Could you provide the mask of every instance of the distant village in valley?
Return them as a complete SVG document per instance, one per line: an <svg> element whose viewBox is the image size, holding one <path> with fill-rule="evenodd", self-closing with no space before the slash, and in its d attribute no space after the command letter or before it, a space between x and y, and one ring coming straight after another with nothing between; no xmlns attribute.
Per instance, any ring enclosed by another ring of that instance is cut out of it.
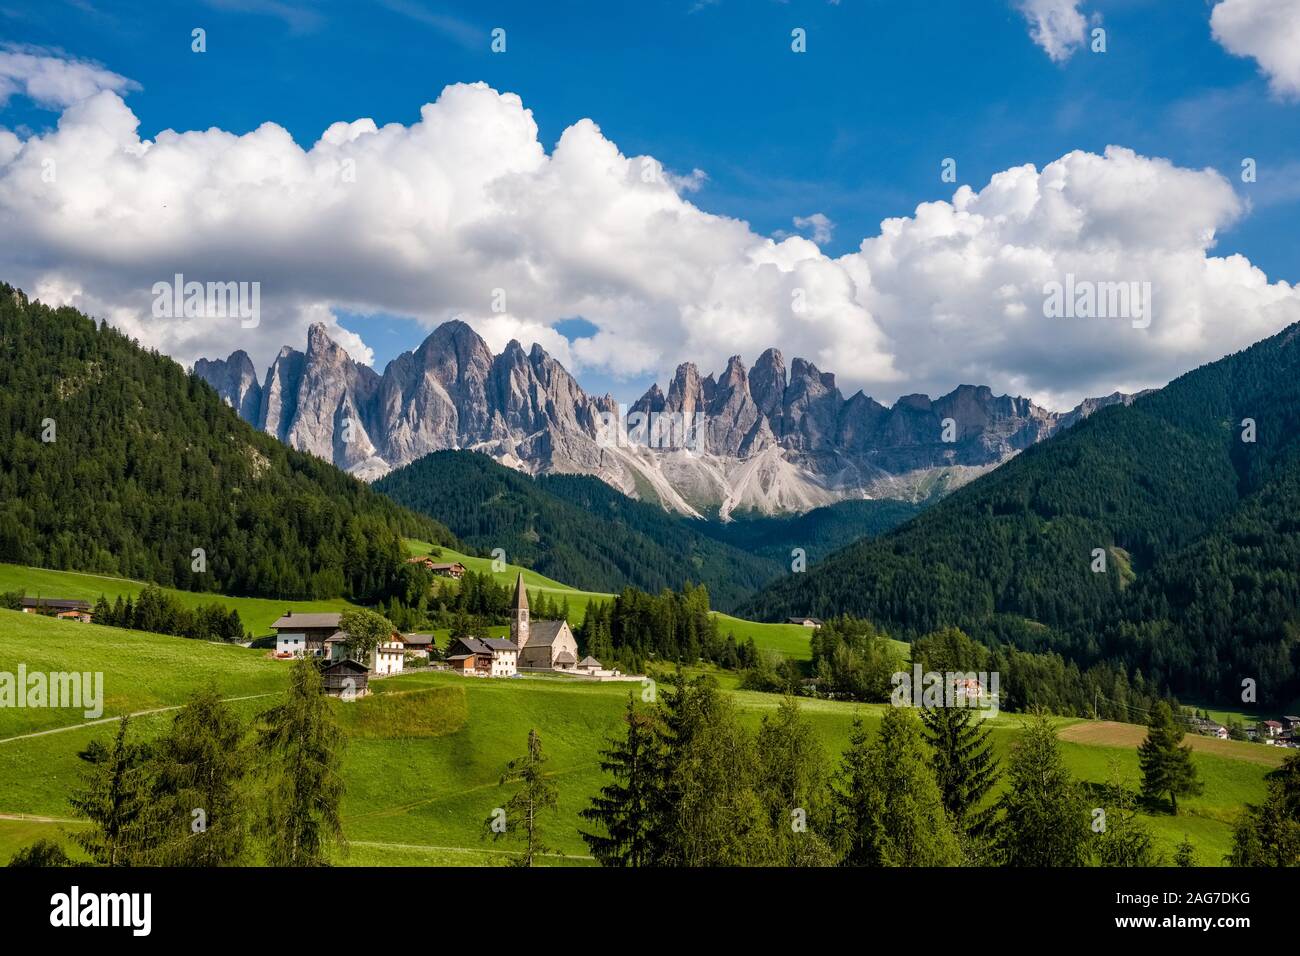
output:
<svg viewBox="0 0 1300 956"><path fill-rule="evenodd" d="M525 580L520 572L515 585L509 638L465 635L450 636L445 648L440 649L433 634L392 632L388 640L377 645L364 662L353 657L348 633L340 629L341 612L302 613L289 611L271 625L277 636L273 656L283 659L310 657L321 659L325 693L337 696L362 696L368 692L368 680L402 673L409 666L447 670L467 677L514 678L529 675L559 675L595 681L640 681L641 675L629 675L607 667L590 655L579 658L578 642L566 620L531 620ZM416 558L436 575L460 579L466 568L460 563L439 563Z"/></svg>
<svg viewBox="0 0 1300 956"><path fill-rule="evenodd" d="M270 626L275 633L271 656L285 661L306 657L317 659L321 666L324 693L349 700L369 694L369 681L420 669L446 671L467 677L516 678L532 675L566 677L591 681L641 681L645 677L608 667L591 655L580 656L579 644L567 620L532 619L522 571L515 582L508 638L469 634L451 635L441 649L434 634L394 630L359 661L348 634L341 628L342 611L305 612L288 610ZM1185 705L1177 716L1188 732L1217 739L1245 741L1282 748L1300 749L1300 714L1252 721L1230 714L1222 722L1203 709ZM0 602L14 610L83 623L93 622L97 608L87 601L68 598L5 594ZM461 562L438 562L426 555L408 559L438 577L460 581L467 569ZM788 616L784 622L819 631L824 621L810 616Z"/></svg>

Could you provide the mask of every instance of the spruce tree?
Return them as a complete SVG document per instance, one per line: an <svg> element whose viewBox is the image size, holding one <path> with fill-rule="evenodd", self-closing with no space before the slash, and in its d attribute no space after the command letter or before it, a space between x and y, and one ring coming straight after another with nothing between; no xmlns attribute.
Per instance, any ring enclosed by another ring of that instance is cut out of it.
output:
<svg viewBox="0 0 1300 956"><path fill-rule="evenodd" d="M241 863L245 849L247 825L243 783L249 770L249 752L244 740L244 728L232 710L220 698L214 686L195 693L175 717L170 728L154 748L155 774L153 797L166 836L150 861L158 865L214 867Z"/></svg>
<svg viewBox="0 0 1300 956"><path fill-rule="evenodd" d="M890 707L885 709L877 736L863 755L851 744L852 762L856 764L858 792L844 793L843 806L854 807L856 815L844 821L857 831L852 842L856 844L856 863L873 866L958 866L962 861L959 840L944 809L941 794L930 766L931 759L924 742L920 722L909 707Z"/></svg>
<svg viewBox="0 0 1300 956"><path fill-rule="evenodd" d="M1188 868L1198 866L1195 849L1186 833L1183 840L1176 848L1174 859L1175 865L1181 868Z"/></svg>
<svg viewBox="0 0 1300 956"><path fill-rule="evenodd" d="M1045 712L1037 711L1030 716L1012 750L1007 763L1007 788L999 803L1000 817L995 826L995 854L1001 864L1013 866L1081 866L1087 862L1090 834L1088 807L1080 788L1065 766L1056 732Z"/></svg>
<svg viewBox="0 0 1300 956"><path fill-rule="evenodd" d="M113 622L111 617L112 613L111 608L105 596L101 594L95 603L92 614L92 622L106 626L112 626Z"/></svg>
<svg viewBox="0 0 1300 956"><path fill-rule="evenodd" d="M945 809L960 832L975 837L985 832L993 815L993 807L980 811L981 803L998 781L999 765L993 749L990 729L978 720L973 709L968 707L939 707L923 709L920 714L926 740L934 754L934 769Z"/></svg>
<svg viewBox="0 0 1300 956"><path fill-rule="evenodd" d="M91 827L76 831L72 838L88 853L93 863L104 866L129 866L142 864L156 838L150 819L150 755L148 747L128 741L129 717L122 717L112 747L100 751L83 778L83 787L70 797L70 803L77 814L91 822Z"/></svg>
<svg viewBox="0 0 1300 956"><path fill-rule="evenodd" d="M270 778L259 828L267 849L267 863L272 866L325 866L330 845L343 842L340 806L345 787L341 774L341 757L345 739L331 711L327 697L322 693L322 680L314 659L302 658L291 663L289 689L284 703L264 713L258 733L258 746L269 764Z"/></svg>
<svg viewBox="0 0 1300 956"><path fill-rule="evenodd" d="M1185 733L1174 721L1172 710L1167 702L1159 701L1150 714L1147 737L1138 749L1139 761L1143 776L1143 794L1154 799L1168 794L1172 813L1177 815L1177 796L1182 795L1196 795L1203 790L1191 760L1191 745L1181 745Z"/></svg>
<svg viewBox="0 0 1300 956"><path fill-rule="evenodd" d="M654 814L659 804L659 789L662 785L664 753L657 716L650 712L638 711L629 693L624 719L626 733L623 738L611 740L609 748L602 752L601 769L614 777L613 781L602 788L589 807L579 812L582 818L600 825L605 834L581 831L581 835L595 857L603 866L638 867L648 865L653 855Z"/></svg>
<svg viewBox="0 0 1300 956"><path fill-rule="evenodd" d="M1102 867L1148 867L1162 865L1162 855L1156 848L1152 834L1137 812L1136 796L1127 788L1117 765L1112 763L1109 779L1102 789L1103 803L1102 827L1098 832L1095 813L1093 827L1097 834L1095 845L1097 861Z"/></svg>
<svg viewBox="0 0 1300 956"><path fill-rule="evenodd" d="M494 830L494 839L508 835L523 839L524 847L515 861L516 866L533 867L537 857L549 851L542 841L543 833L541 814L558 806L556 787L546 776L543 768L547 758L543 755L540 737L535 729L531 729L528 738L527 751L524 755L509 762L499 783L518 782L522 785L505 804L507 826L505 830Z"/></svg>
<svg viewBox="0 0 1300 956"><path fill-rule="evenodd" d="M829 820L829 772L824 751L815 730L801 712L793 696L785 696L775 715L763 716L757 740L758 766L758 787L772 830L775 864L795 866L831 866L835 860L826 837Z"/></svg>
<svg viewBox="0 0 1300 956"><path fill-rule="evenodd" d="M832 809L836 847L843 865L854 866L874 865L871 828L870 787L870 735L860 714L854 714L848 747L844 753L837 774Z"/></svg>
<svg viewBox="0 0 1300 956"><path fill-rule="evenodd" d="M1279 768L1267 774L1267 793L1264 801L1257 805L1247 805L1234 828L1232 849L1225 859L1230 865L1252 867L1300 867L1300 755L1291 755Z"/></svg>
<svg viewBox="0 0 1300 956"><path fill-rule="evenodd" d="M761 800L755 789L757 766L753 737L738 722L730 696L721 695L713 678L706 675L687 681L679 669L673 689L663 691L663 739L667 752L654 838L654 864L691 867L763 865L772 859L770 833Z"/></svg>

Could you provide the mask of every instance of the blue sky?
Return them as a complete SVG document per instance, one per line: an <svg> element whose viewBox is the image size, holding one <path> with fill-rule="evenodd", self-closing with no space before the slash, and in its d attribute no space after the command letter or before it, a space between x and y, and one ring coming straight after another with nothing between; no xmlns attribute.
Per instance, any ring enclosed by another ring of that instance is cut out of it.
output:
<svg viewBox="0 0 1300 956"><path fill-rule="evenodd" d="M284 126L304 149L333 121L365 117L410 125L447 84L480 80L523 97L548 152L566 127L589 116L625 155L652 154L677 174L701 168L708 177L688 199L703 210L744 220L761 236L797 232L792 219L820 212L835 224L821 251L832 257L851 252L888 217L910 215L919 202L951 198L954 186L939 180L942 159L956 158L958 181L981 189L996 172L1028 162L1040 167L1074 149L1099 152L1112 143L1192 169L1217 168L1252 207L1220 235L1214 254L1241 252L1273 280L1300 281L1300 106L1271 95L1255 61L1227 53L1209 34L1209 4L1198 0L1096 0L1082 9L1107 31L1104 55L1081 49L1065 62L1054 62L1031 40L1026 19L1010 0L788 2L667 0L653 3L440 3L408 0L374 3L238 0L193 4L95 0L0 0L0 39L96 61L140 85L125 97L146 139L164 129L249 131L269 120ZM339 323L363 334L379 365L424 334L405 320L361 316L343 308ZM0 113L0 123L21 133L40 133L55 125L59 113L15 96ZM583 384L634 393L653 373L619 377L593 367ZM1238 165L1247 155L1258 162L1259 182L1241 184ZM192 55L188 36L195 26L207 31L207 55ZM806 29L808 53L791 55L790 30ZM507 53L489 51L489 31L506 29Z"/></svg>

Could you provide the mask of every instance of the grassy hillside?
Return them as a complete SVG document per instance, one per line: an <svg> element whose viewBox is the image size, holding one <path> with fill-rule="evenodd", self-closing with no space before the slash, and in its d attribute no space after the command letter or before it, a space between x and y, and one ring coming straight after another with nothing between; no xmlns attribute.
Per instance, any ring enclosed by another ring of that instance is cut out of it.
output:
<svg viewBox="0 0 1300 956"><path fill-rule="evenodd" d="M196 641L54 619L0 609L0 671L15 673L19 663L25 664L29 673L71 670L103 674L104 718L177 705L195 690L214 680L223 692L240 696L279 692L285 684L284 668L261 652L234 645ZM0 708L0 738L81 723L81 712L44 708Z"/></svg>
<svg viewBox="0 0 1300 956"><path fill-rule="evenodd" d="M630 686L549 679L482 680L425 671L376 682L373 697L335 707L350 737L343 770L348 790L344 806L344 826L352 847L341 863L396 865L490 865L502 863L504 847L480 840L481 824L510 793L497 783L504 763L523 752L530 727L539 731L561 802L548 827L547 841L561 854L548 863L587 864L577 814L604 779L596 764L602 740L616 728ZM275 702L288 668L256 651L0 612L0 670L13 670L19 660L44 669L103 668L108 702L104 716L178 704L192 688L212 678L222 692L246 718ZM75 752L112 732L111 724L90 725L77 714L0 710L0 859L40 835L60 836L70 828L67 800L82 768ZM1230 845L1230 823L1242 804L1264 796L1263 774L1282 759L1281 752L1256 745L1191 738L1205 793L1182 801L1178 818L1159 813L1146 816L1161 845L1169 850L1189 834L1204 864L1217 864ZM1135 783L1138 777L1135 744L1144 731L1129 725L1062 720L1063 751L1073 774L1088 782L1103 782L1113 761ZM827 751L835 755L844 748L855 712L875 723L884 706L806 700L802 705ZM755 723L780 703L776 696L732 690L745 720ZM1004 754L1020 729L1016 715L999 715L992 723L997 749ZM143 737L158 733L170 716L162 713L140 717L132 724ZM14 739L19 733L58 728L58 732ZM55 818L55 822L11 818L21 815Z"/></svg>
<svg viewBox="0 0 1300 956"><path fill-rule="evenodd" d="M104 575L36 568L0 563L0 592L20 591L31 597L64 598L84 600L93 604L101 594L112 602L118 597L135 597L145 586L145 582ZM270 625L288 609L300 612L342 610L355 605L341 598L306 601L293 601L264 598L233 597L172 589L163 590L189 608L214 603L220 603L239 612L244 628L259 637L272 633Z"/></svg>

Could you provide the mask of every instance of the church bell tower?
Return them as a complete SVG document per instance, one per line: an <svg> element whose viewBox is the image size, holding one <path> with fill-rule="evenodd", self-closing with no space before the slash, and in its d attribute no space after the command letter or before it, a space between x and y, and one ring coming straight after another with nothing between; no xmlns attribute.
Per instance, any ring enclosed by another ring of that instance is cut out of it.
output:
<svg viewBox="0 0 1300 956"><path fill-rule="evenodd" d="M528 600L522 572L520 572L517 579L514 603L514 612L510 627L510 638L522 652L528 640L529 634L529 611Z"/></svg>

